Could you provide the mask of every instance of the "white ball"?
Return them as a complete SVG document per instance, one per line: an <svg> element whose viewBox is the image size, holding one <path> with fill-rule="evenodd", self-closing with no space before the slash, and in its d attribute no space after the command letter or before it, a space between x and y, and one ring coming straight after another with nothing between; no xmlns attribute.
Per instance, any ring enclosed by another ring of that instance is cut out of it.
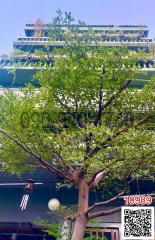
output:
<svg viewBox="0 0 155 240"><path fill-rule="evenodd" d="M60 207L60 203L58 199L54 198L50 200L49 200L48 204L48 208L52 211L55 211L59 209Z"/></svg>

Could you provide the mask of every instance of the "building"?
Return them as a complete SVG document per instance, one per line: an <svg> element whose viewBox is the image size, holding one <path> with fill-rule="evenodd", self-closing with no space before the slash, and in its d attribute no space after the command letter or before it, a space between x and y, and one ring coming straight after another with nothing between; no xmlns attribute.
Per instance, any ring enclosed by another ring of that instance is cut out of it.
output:
<svg viewBox="0 0 155 240"><path fill-rule="evenodd" d="M51 24L42 24L40 20L37 20L35 24L26 24L25 29L25 36L17 38L13 43L13 48L14 52L12 56L6 55L0 56L0 87L9 87L18 88L23 86L30 81L37 86L37 82L33 78L35 72L39 69L38 62L40 61L40 57L37 53L37 50L42 50L45 52L46 60L42 66L40 62L40 68L45 66L47 64L52 64L52 60L48 56L48 51L53 49L62 47L64 44L64 40L60 38L52 42L50 35ZM92 47L96 46L96 40L101 47L119 47L124 46L128 47L132 51L137 51L140 49L145 51L149 51L149 49L153 48L155 44L153 40L149 38L149 30L147 26L143 25L121 25L117 26L111 25L73 25L73 28L77 28L76 33L83 38L92 38L91 45ZM135 82L132 82L131 86L142 87L150 78L150 77L154 75L155 69L155 59L153 55L149 60L143 61L139 61L136 66L143 71L137 73L137 78ZM61 26L62 31L65 32L69 31L67 26Z"/></svg>
<svg viewBox="0 0 155 240"><path fill-rule="evenodd" d="M121 25L117 26L113 25L82 25L84 26L77 25L73 25L73 28L77 28L76 32L78 32L78 35L87 38L91 38L94 42L94 44L92 40L92 46L95 46L95 40L97 40L101 46L113 47L114 46L118 47L123 45L128 47L132 50L144 49L144 50L148 51L149 47L153 44L153 40L148 37L149 31L147 26L143 25ZM27 52L33 52L37 49L42 49L46 51L47 47L51 50L54 46L59 47L63 46L64 42L63 38L59 38L55 41L50 41L50 28L52 28L50 24L42 24L39 20L34 24L26 24L25 29L25 37L21 37L17 39L17 40L13 42L13 47L22 51ZM69 31L68 27L64 25L60 28L65 32Z"/></svg>

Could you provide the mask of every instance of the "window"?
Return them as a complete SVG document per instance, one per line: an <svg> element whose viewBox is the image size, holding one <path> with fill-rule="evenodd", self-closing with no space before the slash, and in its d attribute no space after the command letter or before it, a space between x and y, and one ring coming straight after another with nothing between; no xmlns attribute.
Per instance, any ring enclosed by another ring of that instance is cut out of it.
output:
<svg viewBox="0 0 155 240"><path fill-rule="evenodd" d="M85 233L85 238L88 239L86 238L93 240L117 240L119 239L118 235L119 237L119 232L117 228L87 228L86 232Z"/></svg>

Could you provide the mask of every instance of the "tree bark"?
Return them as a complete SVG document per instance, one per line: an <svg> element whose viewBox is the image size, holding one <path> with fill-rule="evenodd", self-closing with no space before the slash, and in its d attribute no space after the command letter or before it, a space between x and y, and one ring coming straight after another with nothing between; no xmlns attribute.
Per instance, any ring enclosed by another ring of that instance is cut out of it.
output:
<svg viewBox="0 0 155 240"><path fill-rule="evenodd" d="M89 189L87 182L83 179L79 179L78 190L79 190L78 201L78 211L75 223L74 228L73 234L71 240L83 240L84 235L86 226L88 221L88 218L86 214L85 213L88 208Z"/></svg>

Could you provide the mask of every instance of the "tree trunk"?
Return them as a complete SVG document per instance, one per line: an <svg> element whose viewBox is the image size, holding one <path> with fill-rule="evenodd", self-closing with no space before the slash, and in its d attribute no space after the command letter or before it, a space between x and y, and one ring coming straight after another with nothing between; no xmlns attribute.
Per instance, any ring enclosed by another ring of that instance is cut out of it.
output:
<svg viewBox="0 0 155 240"><path fill-rule="evenodd" d="M83 179L80 179L79 181L78 188L79 192L78 199L78 211L75 223L74 228L73 234L71 240L83 240L84 235L86 226L88 221L88 217L84 213L88 208L89 189L87 182Z"/></svg>

